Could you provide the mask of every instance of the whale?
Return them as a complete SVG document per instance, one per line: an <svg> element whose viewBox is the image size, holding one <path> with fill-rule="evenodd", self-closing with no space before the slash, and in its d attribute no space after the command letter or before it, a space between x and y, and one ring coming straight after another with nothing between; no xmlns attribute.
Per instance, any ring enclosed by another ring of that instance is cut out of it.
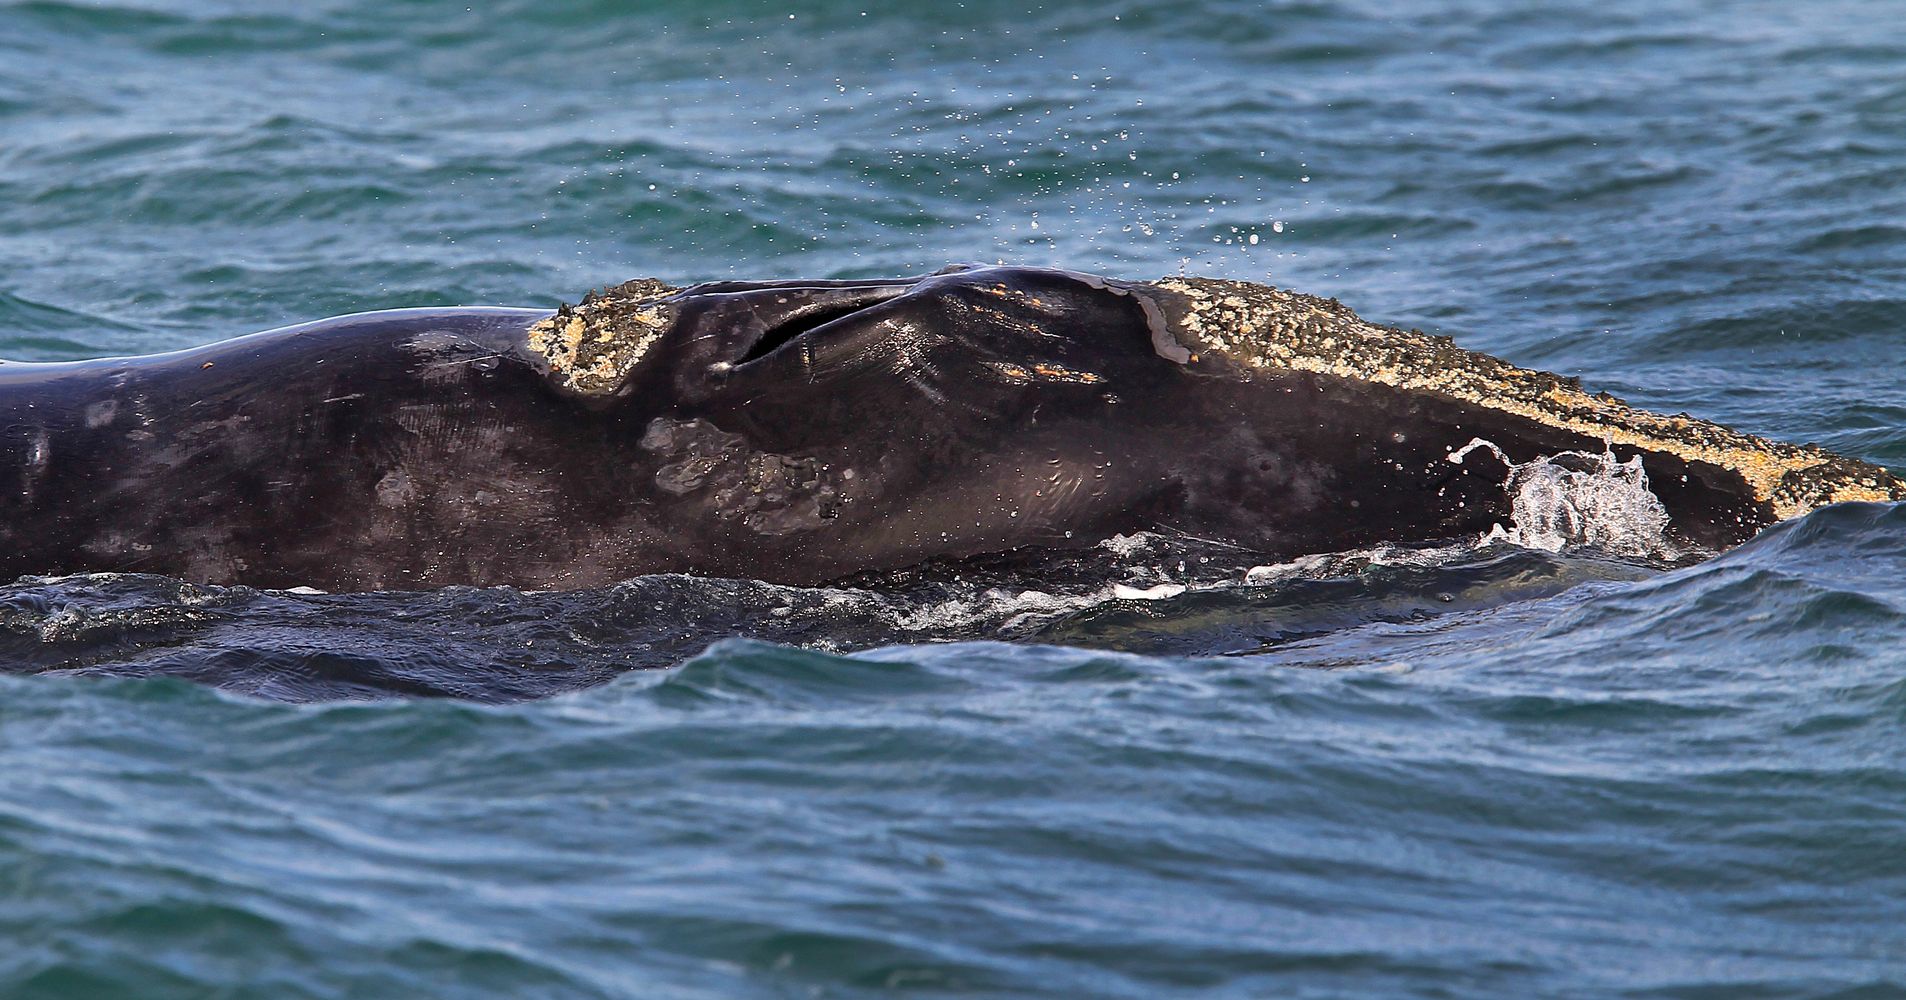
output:
<svg viewBox="0 0 1906 1000"><path fill-rule="evenodd" d="M681 287L647 277L607 287L557 309L484 307L399 309L325 319L153 356L48 363L0 362L0 576L151 572L194 582L335 591L482 586L578 590L654 573L687 573L809 585L934 561L1021 555L1027 559L1139 530L1182 534L1276 557L1473 536L1511 522L1518 472L1543 462L1597 463L1632 470L1659 504L1664 536L1690 551L1721 551L1774 523L1835 502L1906 500L1906 485L1884 468L1809 446L1770 441L1690 416L1651 413L1557 375L1521 368L1441 338L1365 321L1337 301L1254 283L1190 276L1139 282L1046 268L959 265L931 275L897 279L724 281Z"/></svg>

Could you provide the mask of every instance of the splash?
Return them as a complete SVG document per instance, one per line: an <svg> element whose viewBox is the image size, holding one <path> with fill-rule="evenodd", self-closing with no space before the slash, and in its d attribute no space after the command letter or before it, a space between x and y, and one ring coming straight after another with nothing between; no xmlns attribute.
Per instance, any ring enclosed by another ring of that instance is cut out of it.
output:
<svg viewBox="0 0 1906 1000"><path fill-rule="evenodd" d="M1517 464L1493 443L1478 437L1447 457L1459 465L1473 450L1488 449L1510 469L1504 483L1511 500L1510 529L1495 524L1483 541L1503 540L1520 546L1554 552L1584 545L1622 556L1672 558L1682 553L1666 536L1670 517L1659 499L1652 493L1639 454L1623 463L1606 446L1601 455L1570 451Z"/></svg>

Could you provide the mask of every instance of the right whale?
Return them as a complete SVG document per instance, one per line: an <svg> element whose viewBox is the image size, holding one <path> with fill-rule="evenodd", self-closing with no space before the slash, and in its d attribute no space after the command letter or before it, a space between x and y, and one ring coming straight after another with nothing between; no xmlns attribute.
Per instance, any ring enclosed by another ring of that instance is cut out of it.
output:
<svg viewBox="0 0 1906 1000"><path fill-rule="evenodd" d="M807 585L934 560L1086 546L1120 532L1161 531L1234 545L1269 558L1479 535L1514 514L1516 470L1552 462L1640 462L1675 544L1711 552L1829 502L1906 499L1906 486L1876 465L1734 432L1688 416L1659 416L1436 338L1367 323L1336 302L1254 284L1191 277L1140 283L1037 268L970 267L909 279L719 282L679 289L651 279L627 282L560 309L412 309L337 318L157 356L54 364L0 363L0 575L138 570L202 582L354 590L502 584L543 589L601 586L642 574L682 571Z"/></svg>

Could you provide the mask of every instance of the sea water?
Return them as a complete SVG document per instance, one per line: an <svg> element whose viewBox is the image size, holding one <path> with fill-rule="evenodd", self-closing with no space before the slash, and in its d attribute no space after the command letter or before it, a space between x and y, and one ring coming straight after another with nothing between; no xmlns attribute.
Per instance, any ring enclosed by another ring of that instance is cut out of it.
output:
<svg viewBox="0 0 1906 1000"><path fill-rule="evenodd" d="M1906 986L1906 510L1860 504L1821 511L1713 559L1530 532L1260 564L1176 538L1117 537L1033 579L888 581L824 589L658 576L570 596L459 588L425 594L330 595L203 587L148 576L22 580L0 596L0 997L1377 996L1892 997ZM0 5L0 357L41 360L159 351L350 310L449 304L553 305L621 279L920 275L957 260L1052 265L1144 278L1185 272L1285 284L1660 408L1906 467L1906 34L1892 2L1161 3L439 3L34 0Z"/></svg>

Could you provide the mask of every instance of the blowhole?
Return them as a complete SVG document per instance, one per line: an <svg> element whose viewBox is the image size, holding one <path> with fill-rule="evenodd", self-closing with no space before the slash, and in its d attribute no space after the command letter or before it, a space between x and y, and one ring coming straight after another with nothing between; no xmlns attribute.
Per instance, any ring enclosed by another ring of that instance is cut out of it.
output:
<svg viewBox="0 0 1906 1000"><path fill-rule="evenodd" d="M770 328L748 350L738 364L744 364L764 358L805 334L836 320L844 318L867 307L865 302L846 303L815 306L795 313L780 323Z"/></svg>

